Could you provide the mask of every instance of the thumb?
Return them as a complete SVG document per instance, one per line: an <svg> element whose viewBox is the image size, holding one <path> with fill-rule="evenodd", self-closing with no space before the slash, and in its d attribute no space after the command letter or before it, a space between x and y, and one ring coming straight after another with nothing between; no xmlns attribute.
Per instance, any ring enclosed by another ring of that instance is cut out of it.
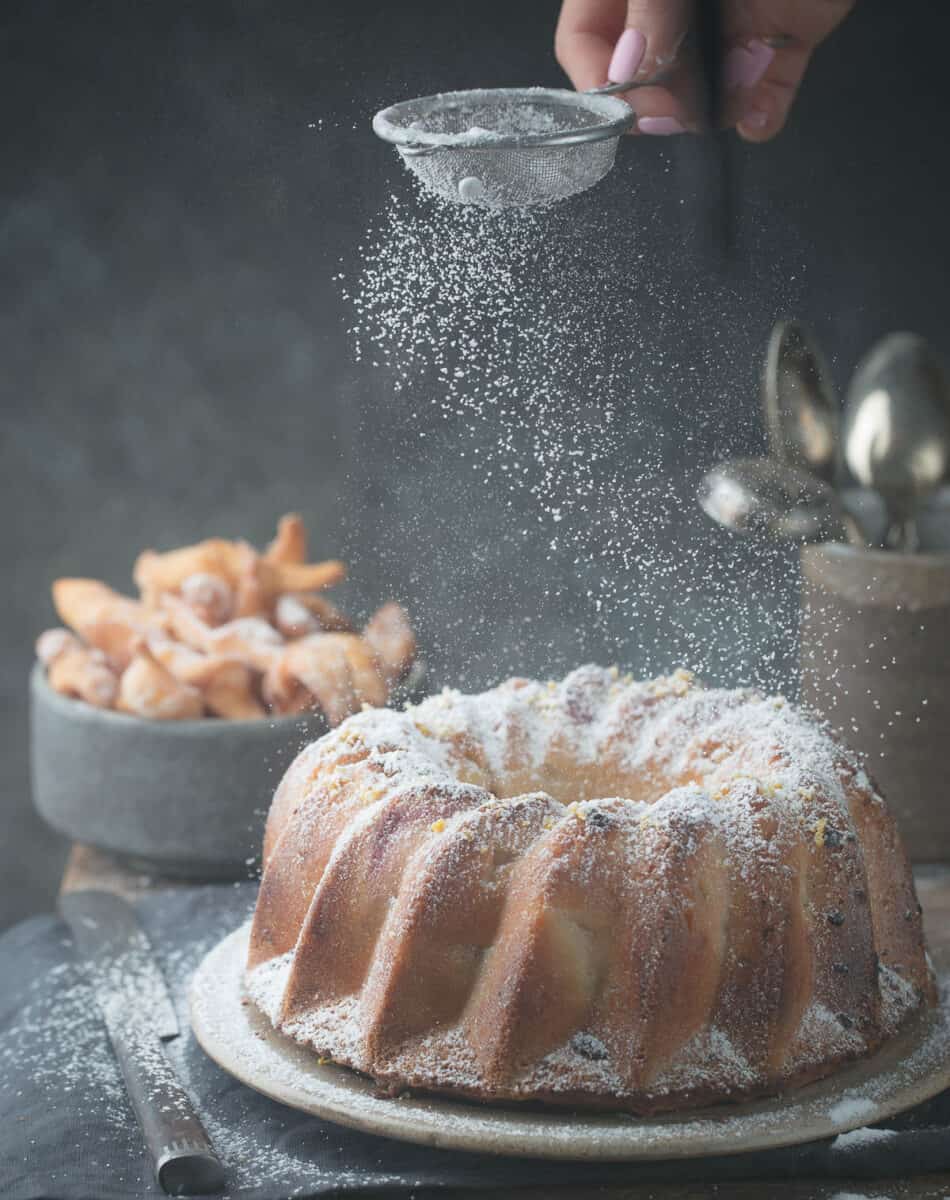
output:
<svg viewBox="0 0 950 1200"><path fill-rule="evenodd" d="M563 0L555 37L555 56L578 89L598 87L608 81L625 82L648 77L672 63L687 28L688 0Z"/></svg>

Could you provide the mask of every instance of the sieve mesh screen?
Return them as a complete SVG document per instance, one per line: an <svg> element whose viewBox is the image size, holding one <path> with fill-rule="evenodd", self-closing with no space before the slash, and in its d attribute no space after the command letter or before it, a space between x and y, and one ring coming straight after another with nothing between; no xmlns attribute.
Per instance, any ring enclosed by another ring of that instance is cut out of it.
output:
<svg viewBox="0 0 950 1200"><path fill-rule="evenodd" d="M554 89L490 89L445 94L408 101L377 113L373 125L378 135L395 144L406 164L426 186L447 200L496 208L519 207L549 203L583 191L599 181L613 165L619 137L636 118L626 103L612 96L586 94Z"/></svg>

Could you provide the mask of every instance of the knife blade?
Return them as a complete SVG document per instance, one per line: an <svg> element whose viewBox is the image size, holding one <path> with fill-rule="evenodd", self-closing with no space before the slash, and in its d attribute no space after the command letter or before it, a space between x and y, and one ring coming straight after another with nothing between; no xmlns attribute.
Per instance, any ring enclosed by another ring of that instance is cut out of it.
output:
<svg viewBox="0 0 950 1200"><path fill-rule="evenodd" d="M86 890L63 894L60 901L60 911L70 925L77 951L97 987L97 993L113 997L126 996L138 1009L147 1025L164 1041L178 1036L180 1031L177 1015L163 976L156 963L146 936L132 907L117 895L101 891Z"/></svg>
<svg viewBox="0 0 950 1200"><path fill-rule="evenodd" d="M153 1160L159 1185L170 1195L205 1194L222 1191L226 1182L224 1169L194 1107L165 1052L163 1043L178 1036L180 1029L172 998L133 907L116 894L86 889L62 895L59 903L60 911L72 931L75 948L91 984L121 1070L134 1112Z"/></svg>

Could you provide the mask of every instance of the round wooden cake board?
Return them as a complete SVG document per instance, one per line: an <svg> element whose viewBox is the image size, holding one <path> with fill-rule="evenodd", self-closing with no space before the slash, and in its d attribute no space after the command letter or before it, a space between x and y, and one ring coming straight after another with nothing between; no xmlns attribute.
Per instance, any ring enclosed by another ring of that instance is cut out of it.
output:
<svg viewBox="0 0 950 1200"><path fill-rule="evenodd" d="M225 1070L251 1088L293 1108L373 1134L446 1149L538 1158L619 1161L675 1159L730 1154L781 1147L829 1137L885 1119L932 1097L950 1086L950 977L941 979L941 1004L872 1057L842 1069L832 1077L771 1100L642 1118L619 1114L491 1107L434 1097L380 1098L371 1080L336 1064L320 1065L314 1053L274 1030L265 1016L245 998L242 979L250 926L245 926L225 938L205 958L193 978L190 995L192 1027L200 1046Z"/></svg>

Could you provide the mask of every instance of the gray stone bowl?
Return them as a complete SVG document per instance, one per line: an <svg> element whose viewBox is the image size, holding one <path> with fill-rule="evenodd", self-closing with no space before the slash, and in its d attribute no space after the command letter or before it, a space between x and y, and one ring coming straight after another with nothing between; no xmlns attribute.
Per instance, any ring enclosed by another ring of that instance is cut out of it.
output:
<svg viewBox="0 0 950 1200"><path fill-rule="evenodd" d="M259 857L264 823L274 790L299 749L328 730L321 715L242 721L215 720L154 721L96 708L52 691L41 666L37 663L30 678L32 792L36 808L50 826L72 839L116 853L150 870L185 878L237 878L251 874Z"/></svg>

